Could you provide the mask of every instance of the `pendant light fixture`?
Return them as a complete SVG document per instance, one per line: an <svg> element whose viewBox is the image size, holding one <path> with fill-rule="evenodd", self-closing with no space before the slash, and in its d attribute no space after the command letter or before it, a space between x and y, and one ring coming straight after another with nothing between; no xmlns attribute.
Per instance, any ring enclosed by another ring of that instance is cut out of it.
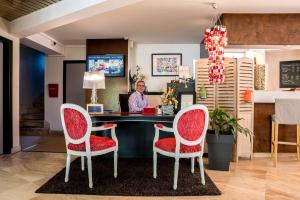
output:
<svg viewBox="0 0 300 200"><path fill-rule="evenodd" d="M222 84L224 81L224 49L227 45L227 31L226 27L222 25L220 20L220 16L221 15L217 14L212 17L211 24L211 28L207 28L205 31L204 36L204 43L205 47L208 51L208 71L209 75L208 79L210 84ZM209 4L214 8L212 9L217 10L217 6L216 3L211 3L213 4Z"/></svg>

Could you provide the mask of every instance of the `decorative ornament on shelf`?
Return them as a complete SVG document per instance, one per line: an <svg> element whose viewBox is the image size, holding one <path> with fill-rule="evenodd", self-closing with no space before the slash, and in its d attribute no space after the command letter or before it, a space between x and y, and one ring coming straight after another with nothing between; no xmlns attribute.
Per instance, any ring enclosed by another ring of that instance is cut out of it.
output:
<svg viewBox="0 0 300 200"><path fill-rule="evenodd" d="M145 80L145 76L144 74L140 74L141 67L138 64L136 67L135 73L132 74L130 69L129 74L130 88L130 92L134 91L135 89L135 83L140 80Z"/></svg>
<svg viewBox="0 0 300 200"><path fill-rule="evenodd" d="M208 63L209 83L211 84L215 83L216 84L222 84L224 81L224 49L227 45L227 30L225 26L221 25L220 16L217 14L212 18L211 25L212 28L208 28L205 30L204 37L204 43L205 47L208 51ZM217 8L216 3L211 3L212 7L216 10ZM214 25L214 24L218 23L218 25Z"/></svg>
<svg viewBox="0 0 300 200"><path fill-rule="evenodd" d="M199 92L199 96L201 100L202 100L206 99L207 95L206 89L203 83L200 87Z"/></svg>
<svg viewBox="0 0 300 200"><path fill-rule="evenodd" d="M166 91L165 91L161 97L162 106L162 110L163 114L170 114L170 115L174 114L174 108L177 109L177 106L178 102L175 96L175 88L172 88L168 87Z"/></svg>
<svg viewBox="0 0 300 200"><path fill-rule="evenodd" d="M253 96L252 98L253 94L252 96L253 92L250 88L247 88L244 93L244 94L243 98L244 102L252 102L252 101Z"/></svg>
<svg viewBox="0 0 300 200"><path fill-rule="evenodd" d="M254 64L254 84L255 90L264 90L266 89L267 69L267 65L265 64Z"/></svg>
<svg viewBox="0 0 300 200"><path fill-rule="evenodd" d="M190 74L190 70L188 66L179 66L179 74L178 72L179 76L179 79L183 80L184 84L185 84L185 88L189 87L187 85L188 81L192 79L192 76Z"/></svg>

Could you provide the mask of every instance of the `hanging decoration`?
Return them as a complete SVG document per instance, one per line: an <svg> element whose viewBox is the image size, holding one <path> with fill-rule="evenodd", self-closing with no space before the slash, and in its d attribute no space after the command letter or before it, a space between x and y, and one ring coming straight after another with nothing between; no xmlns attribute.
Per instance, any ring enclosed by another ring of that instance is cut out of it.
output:
<svg viewBox="0 0 300 200"><path fill-rule="evenodd" d="M204 34L204 43L205 47L208 51L208 63L209 83L212 84L222 84L224 81L224 49L227 45L227 31L225 26L222 25L215 25L211 27L213 28L207 28ZM217 20L221 24L220 20L218 15L213 17L212 22L212 26ZM215 3L211 5L215 9L216 9L216 5Z"/></svg>

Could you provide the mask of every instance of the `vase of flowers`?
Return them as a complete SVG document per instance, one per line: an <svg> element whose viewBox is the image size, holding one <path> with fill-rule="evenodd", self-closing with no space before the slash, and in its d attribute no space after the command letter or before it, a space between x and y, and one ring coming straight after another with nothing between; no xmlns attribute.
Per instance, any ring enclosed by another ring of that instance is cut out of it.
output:
<svg viewBox="0 0 300 200"><path fill-rule="evenodd" d="M165 91L161 97L162 106L162 110L163 114L173 115L174 113L174 108L177 109L177 106L178 102L175 96L175 88L172 88L168 87L166 91Z"/></svg>
<svg viewBox="0 0 300 200"><path fill-rule="evenodd" d="M136 68L135 73L131 73L131 69L129 72L130 89L130 92L133 92L135 90L135 86L136 82L140 80L144 80L145 79L145 75L144 74L140 74L141 67L137 65Z"/></svg>

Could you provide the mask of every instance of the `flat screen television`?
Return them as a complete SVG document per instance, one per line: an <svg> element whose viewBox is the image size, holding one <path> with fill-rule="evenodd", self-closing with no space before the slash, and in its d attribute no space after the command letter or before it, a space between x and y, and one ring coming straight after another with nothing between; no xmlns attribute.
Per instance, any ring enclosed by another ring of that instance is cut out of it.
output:
<svg viewBox="0 0 300 200"><path fill-rule="evenodd" d="M125 72L124 55L120 54L100 54L98 55L88 55L87 58L87 71L103 71L106 77L123 77L125 76Z"/></svg>

